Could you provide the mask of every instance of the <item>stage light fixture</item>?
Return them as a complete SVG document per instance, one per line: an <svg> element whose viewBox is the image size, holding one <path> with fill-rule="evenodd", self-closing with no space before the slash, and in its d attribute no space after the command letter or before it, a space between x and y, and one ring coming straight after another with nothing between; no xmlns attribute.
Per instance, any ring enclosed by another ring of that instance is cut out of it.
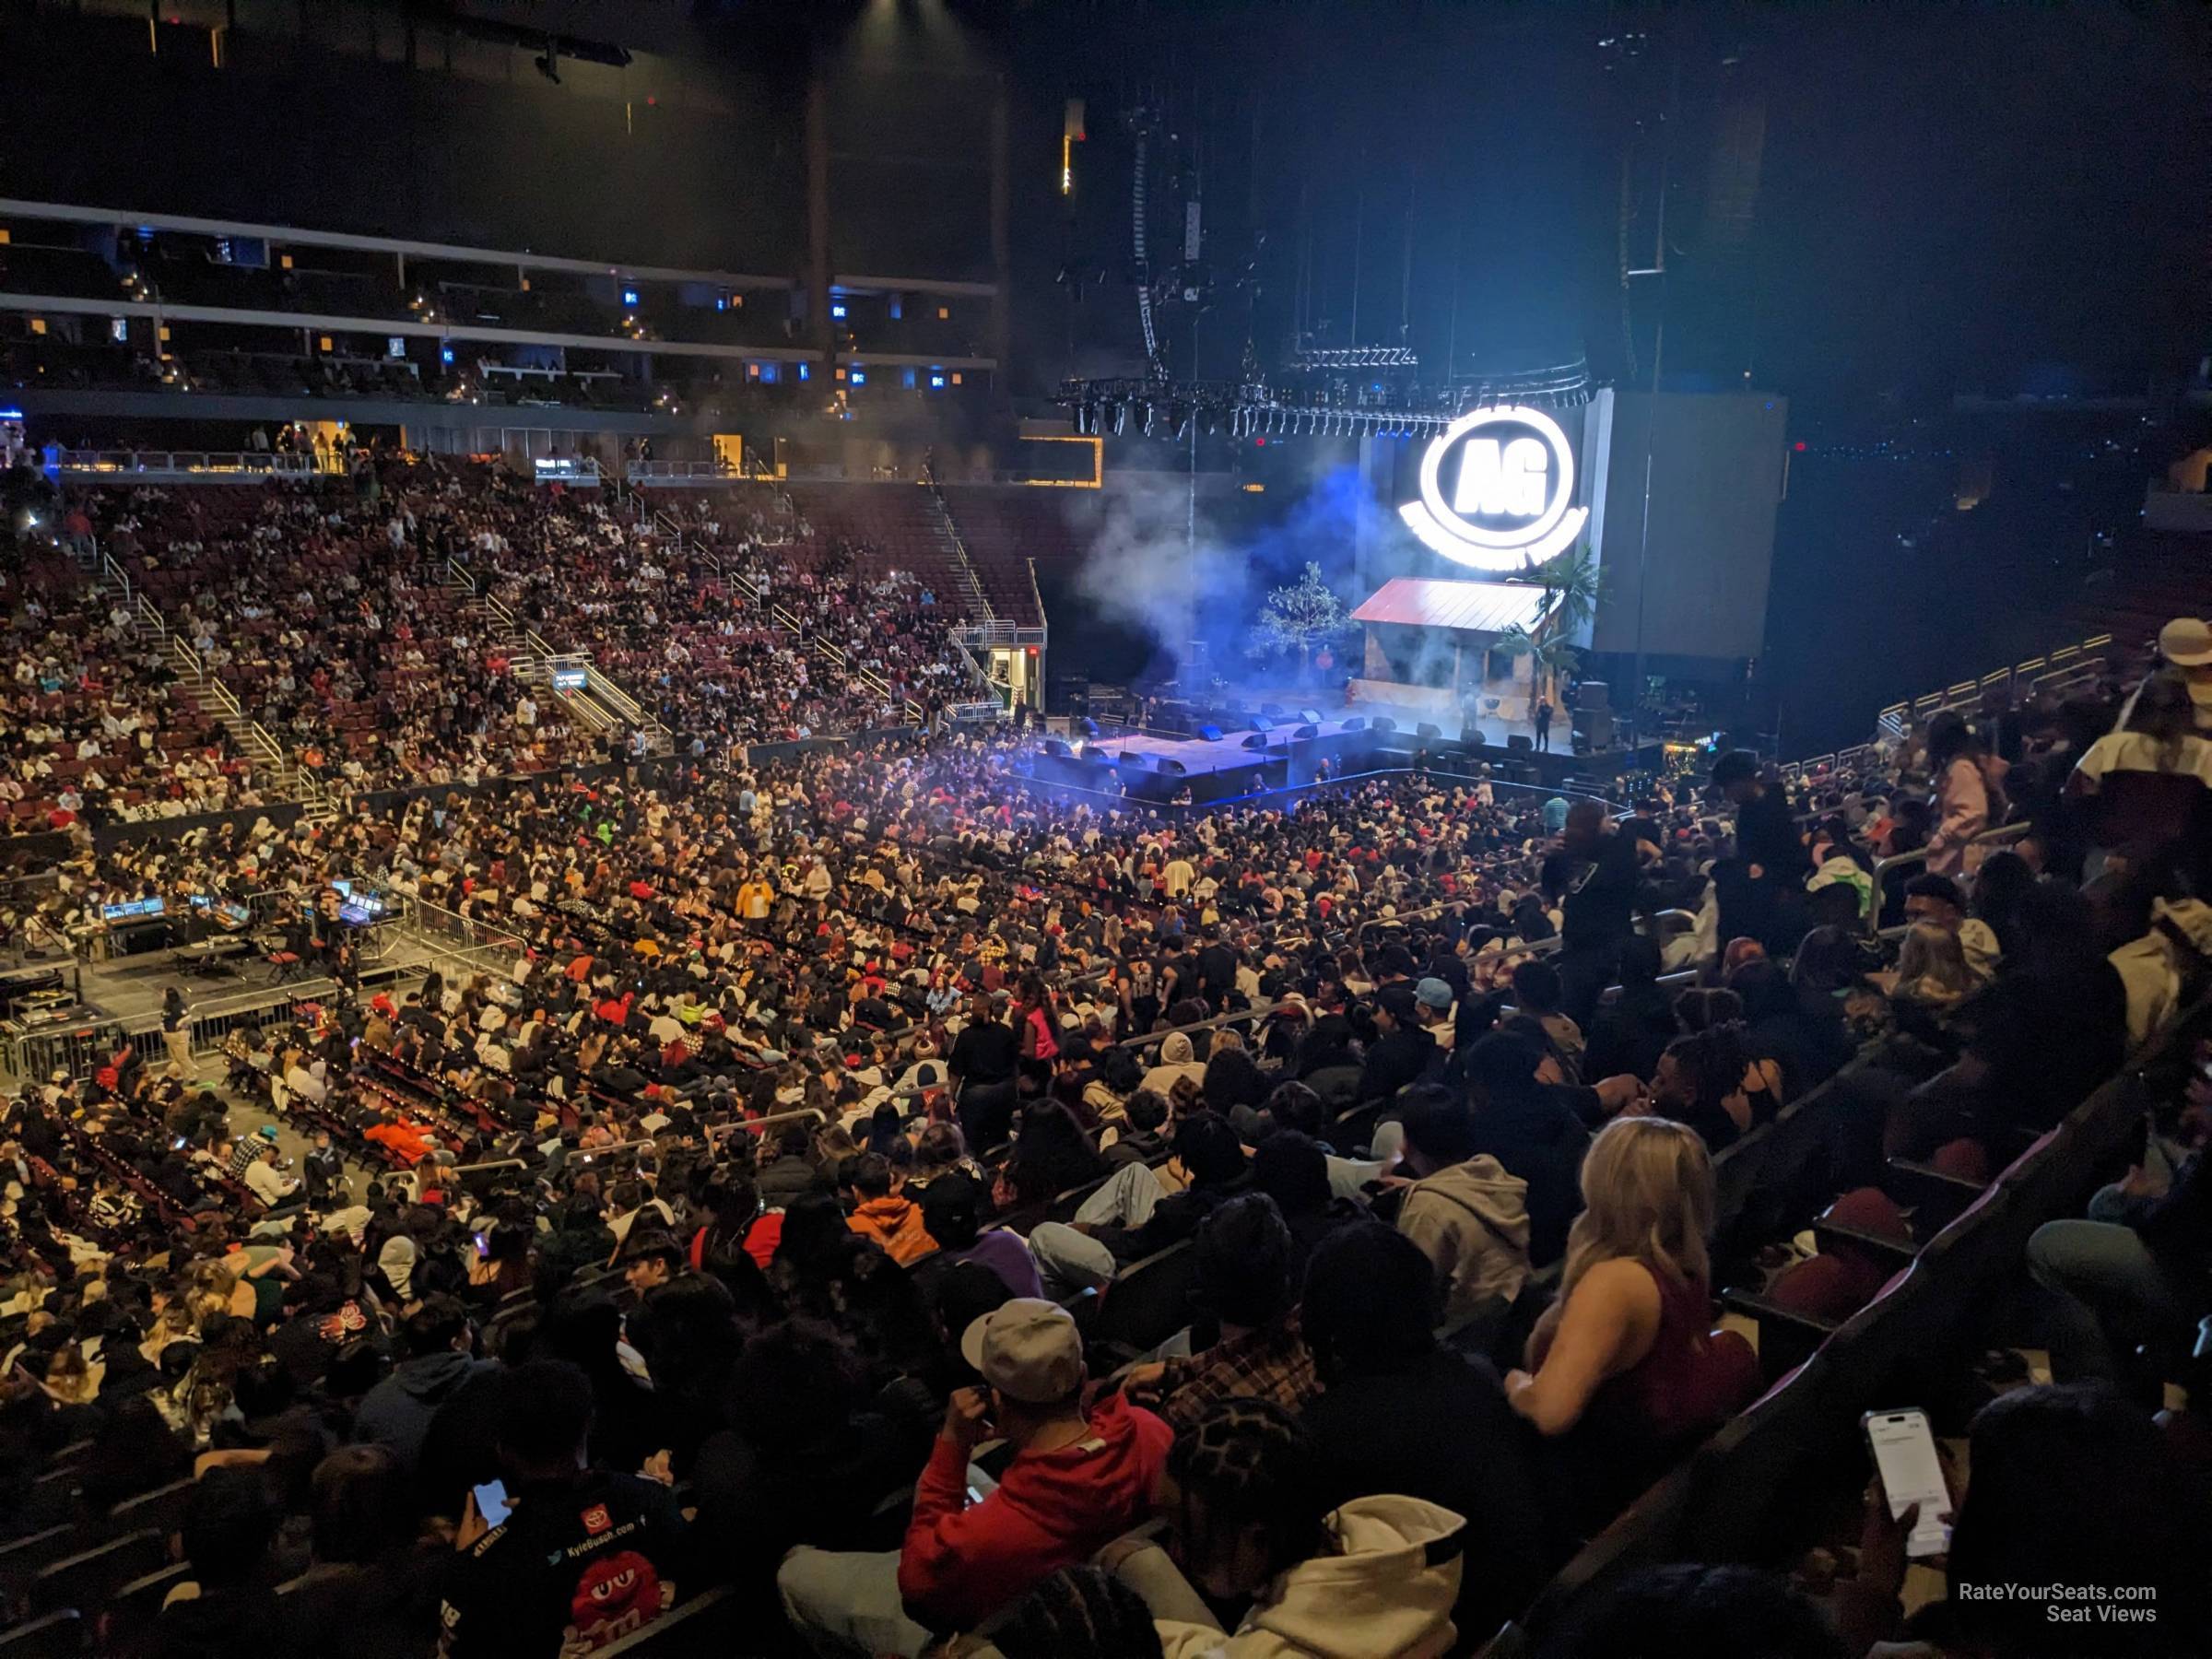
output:
<svg viewBox="0 0 2212 1659"><path fill-rule="evenodd" d="M1121 436L1124 430L1127 414L1127 405L1118 402L1112 405L1112 429L1114 435Z"/></svg>

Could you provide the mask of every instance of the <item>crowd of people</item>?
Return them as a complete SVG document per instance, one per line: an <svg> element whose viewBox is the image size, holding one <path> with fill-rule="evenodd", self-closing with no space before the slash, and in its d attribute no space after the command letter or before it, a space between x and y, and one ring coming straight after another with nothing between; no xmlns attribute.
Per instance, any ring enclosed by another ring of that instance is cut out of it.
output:
<svg viewBox="0 0 2212 1659"><path fill-rule="evenodd" d="M73 497L56 534L66 549L105 551L206 671L300 768L336 793L508 777L621 756L633 733L587 724L526 661L533 650L475 597L495 598L543 649L583 658L700 756L726 746L893 727L960 700L971 676L928 588L841 541L821 539L765 486L694 513L646 515L468 463L377 456L362 451L341 478L255 488L101 487ZM94 593L73 571L57 596L24 582L12 596L25 718L18 827L30 830L258 804L248 770L124 596ZM118 764L79 777L40 770L111 715L128 729L99 735ZM175 740L156 767L128 750L139 732ZM104 646L120 651L140 683L118 685L105 651L97 673L87 654ZM178 712L172 733L155 728L137 704Z"/></svg>
<svg viewBox="0 0 2212 1659"><path fill-rule="evenodd" d="M715 1591L744 1653L1341 1655L1470 1652L1521 1611L1573 1550L1771 1382L1779 1365L1714 1305L1729 1285L1833 1323L1879 1292L1863 1260L1806 1246L1787 1206L1724 1205L1716 1169L1785 1117L1818 1112L1828 1200L1863 1233L1913 1229L1880 1180L1889 1159L1983 1181L2072 1110L2206 984L2212 635L2178 622L2129 696L1940 716L1858 774L1788 782L1735 753L1618 806L1426 773L1189 813L1064 806L1025 788L1017 743L940 732L749 760L730 739L874 713L879 687L803 687L749 632L783 603L919 699L944 657L932 607L910 582L771 561L788 524L699 522L679 547L579 503L469 486L432 469L342 503L280 496L195 538L172 528L192 505L125 497L100 533L166 576L188 636L303 742L365 699L403 775L539 770L502 789L352 799L332 821L227 827L62 859L46 921L142 894L215 903L278 894L338 990L229 1043L221 1080L200 1078L181 996L162 1038L18 1094L0 1125L10 1374L0 1407L11 1535L97 1525L116 1500L177 1480L183 1576L130 1637L156 1653L569 1653L598 1650ZM2053 1217L1981 1339L2048 1354L2047 1384L1983 1365L1949 1582L2143 1583L2160 1599L2136 1651L2199 1652L2202 1465L2151 1413L2212 1300L2202 1144L2212 1100L2196 1076L2158 1087L2141 1154L2080 1218ZM1900 1602L1915 1524L1876 1493L1844 1572L1677 1568L1636 1580L1552 1634L1562 1654L2103 1652L1963 1591ZM452 556L548 639L557 613L687 740L665 761L574 775L547 734L478 742L514 719L431 569ZM473 960L371 993L329 928L339 881L435 906L467 928ZM436 713L377 677L419 650ZM326 559L312 581L250 550L258 536ZM2117 1486L2129 1500L2091 1545L2077 1514ZM714 603L711 559L755 589L754 608Z"/></svg>
<svg viewBox="0 0 2212 1659"><path fill-rule="evenodd" d="M137 628L133 608L95 588L68 559L50 557L31 562L7 587L6 639L0 645L8 674L0 699L0 804L9 832L33 834L65 829L78 822L185 816L259 804L256 766L175 682L171 666Z"/></svg>

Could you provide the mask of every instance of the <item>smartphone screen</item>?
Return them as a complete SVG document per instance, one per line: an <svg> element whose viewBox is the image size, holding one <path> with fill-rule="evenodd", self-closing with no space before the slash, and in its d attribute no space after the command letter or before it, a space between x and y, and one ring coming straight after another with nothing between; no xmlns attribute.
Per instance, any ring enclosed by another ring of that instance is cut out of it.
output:
<svg viewBox="0 0 2212 1659"><path fill-rule="evenodd" d="M1908 1558L1920 1559L1942 1553L1947 1547L1949 1528L1943 1517L1950 1507L1950 1500L1930 1427L1924 1413L1915 1408L1901 1411L1868 1413L1864 1421L1892 1518L1900 1516L1908 1506L1917 1501L1921 1512L1907 1545Z"/></svg>
<svg viewBox="0 0 2212 1659"><path fill-rule="evenodd" d="M477 1512L488 1527L502 1525L511 1512L503 1482L496 1479L473 1488Z"/></svg>

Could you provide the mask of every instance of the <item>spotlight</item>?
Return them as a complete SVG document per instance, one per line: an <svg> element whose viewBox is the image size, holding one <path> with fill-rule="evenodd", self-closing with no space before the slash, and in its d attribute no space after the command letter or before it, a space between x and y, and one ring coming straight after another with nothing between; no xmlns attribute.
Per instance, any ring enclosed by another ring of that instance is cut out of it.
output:
<svg viewBox="0 0 2212 1659"><path fill-rule="evenodd" d="M1153 431L1157 411L1156 406L1151 401L1147 400L1141 405L1141 430L1144 435L1149 437Z"/></svg>
<svg viewBox="0 0 2212 1659"><path fill-rule="evenodd" d="M1114 435L1118 436L1124 433L1127 413L1127 405L1117 402L1111 405L1112 414L1112 429Z"/></svg>

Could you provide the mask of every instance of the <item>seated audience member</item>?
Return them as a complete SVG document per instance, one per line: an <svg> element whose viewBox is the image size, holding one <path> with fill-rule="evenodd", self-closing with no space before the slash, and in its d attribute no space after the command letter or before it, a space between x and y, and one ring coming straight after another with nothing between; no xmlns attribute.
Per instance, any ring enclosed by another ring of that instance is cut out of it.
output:
<svg viewBox="0 0 2212 1659"><path fill-rule="evenodd" d="M1910 878L1905 885L1904 919L1909 923L1927 923L1956 936L1968 967L1983 981L1994 973L2001 953L1995 932L1984 922L1971 915L1963 889L1948 876L1927 873Z"/></svg>
<svg viewBox="0 0 2212 1659"><path fill-rule="evenodd" d="M2005 1151L2018 1136L2051 1128L2119 1066L2126 1043L2126 989L2118 972L2097 947L2089 908L2079 891L2045 880L2023 896L2017 915L2018 944L1994 982L1961 1006L1958 1015L1967 1032L1963 1052L1952 1065L1922 1086L1890 1115L1885 1133L1886 1152L1916 1158L1963 1135Z"/></svg>
<svg viewBox="0 0 2212 1659"><path fill-rule="evenodd" d="M1441 1069L1445 1053L1419 1022L1418 1001L1411 986L1389 983L1379 990L1373 1002L1377 1038L1368 1049L1358 1083L1357 1099L1362 1101L1391 1100L1403 1088Z"/></svg>
<svg viewBox="0 0 2212 1659"><path fill-rule="evenodd" d="M1745 1050L1741 1023L1726 1021L1676 1040L1663 1054L1652 1085L1649 1110L1693 1128L1711 1149L1719 1151L1753 1128L1772 1120L1780 1106L1781 1068L1774 1060L1755 1058Z"/></svg>
<svg viewBox="0 0 2212 1659"><path fill-rule="evenodd" d="M804 1319L793 1319L759 1333L747 1343L729 1376L724 1414L729 1426L704 1440L693 1466L699 1558L704 1570L726 1574L755 1618L778 1618L774 1574L785 1553L800 1544L829 1552L897 1548L901 1518L878 1515L883 1499L910 1483L926 1447L867 1400L861 1359L833 1328Z"/></svg>
<svg viewBox="0 0 2212 1659"><path fill-rule="evenodd" d="M1155 1543L1110 1551L1118 1576L1142 1593L1154 1614L1168 1659L1330 1659L1347 1653L1425 1656L1447 1654L1456 1635L1451 1616L1464 1566L1461 1517L1430 1502L1394 1494L1356 1498L1332 1508L1324 1494L1312 1445L1292 1417L1270 1401L1230 1398L1218 1401L1178 1438L1169 1460L1176 1559Z"/></svg>
<svg viewBox="0 0 2212 1659"><path fill-rule="evenodd" d="M1648 1079L1655 1068L1660 1053L1677 1032L1669 989L1657 983L1662 971L1662 946L1648 935L1632 935L1621 944L1619 996L1597 1011L1588 1033L1581 1071L1594 1078L1627 1074Z"/></svg>
<svg viewBox="0 0 2212 1659"><path fill-rule="evenodd" d="M1072 1223L1041 1222L1032 1230L1028 1242L1049 1289L1071 1290L1109 1282L1125 1266L1192 1236L1218 1203L1247 1175L1246 1159L1234 1129L1217 1113L1201 1112L1182 1120L1175 1135L1175 1161L1189 1184L1171 1193L1152 1170L1143 1165L1125 1165L1079 1206Z"/></svg>
<svg viewBox="0 0 2212 1659"><path fill-rule="evenodd" d="M1729 986L1742 1001L1747 1026L1743 1039L1747 1053L1759 1062L1771 1062L1778 1071L1777 1094L1783 1098L1795 1100L1835 1075L1851 1058L1855 1047L1840 1009L1831 999L1801 994L1783 970L1769 960L1747 964L1730 976Z"/></svg>
<svg viewBox="0 0 2212 1659"><path fill-rule="evenodd" d="M277 1523L257 1472L217 1467L201 1477L187 1505L180 1534L189 1579L168 1594L155 1624L151 1646L158 1659L220 1659L270 1646L277 1630L278 1606L265 1568Z"/></svg>
<svg viewBox="0 0 2212 1659"><path fill-rule="evenodd" d="M1367 1215L1366 1207L1356 1197L1338 1195L1333 1165L1344 1162L1331 1159L1317 1142L1300 1131L1285 1129L1269 1135L1254 1151L1250 1161L1253 1188L1273 1199L1292 1237L1292 1285L1302 1279L1305 1264L1312 1248L1329 1233ZM1345 1165L1354 1172L1362 1166Z"/></svg>
<svg viewBox="0 0 2212 1659"><path fill-rule="evenodd" d="M445 1574L454 1566L455 1554L415 1524L414 1495L396 1460L382 1446L351 1446L334 1451L315 1467L311 1480L312 1567L278 1599L285 1633L280 1652L291 1659L382 1659L386 1654L429 1653L435 1646Z"/></svg>
<svg viewBox="0 0 2212 1659"><path fill-rule="evenodd" d="M1903 1005L1924 1019L1941 1019L1985 982L1969 968L1958 935L1934 923L1919 922L1909 924L1900 947L1894 985L1890 994L1893 1003Z"/></svg>
<svg viewBox="0 0 2212 1659"><path fill-rule="evenodd" d="M849 1220L850 1229L860 1236L874 1241L903 1266L911 1266L937 1247L925 1226L922 1206L901 1193L887 1159L874 1152L863 1155L854 1163L852 1182L858 1203Z"/></svg>
<svg viewBox="0 0 2212 1659"><path fill-rule="evenodd" d="M1166 1157L1171 1147L1164 1130L1170 1119L1170 1104L1165 1096L1152 1089L1137 1088L1122 1107L1124 1124L1102 1151L1108 1164L1116 1168L1134 1163L1154 1164Z"/></svg>
<svg viewBox="0 0 2212 1659"><path fill-rule="evenodd" d="M1418 1246L1436 1269L1441 1299L1441 1328L1456 1330L1480 1317L1500 1314L1519 1295L1528 1272L1531 1223L1526 1205L1527 1182L1507 1172L1494 1157L1477 1154L1474 1118L1465 1102L1439 1086L1409 1095L1404 1112L1403 1168L1414 1180L1405 1190L1397 1218L1397 1228Z"/></svg>
<svg viewBox="0 0 2212 1659"><path fill-rule="evenodd" d="M994 1652L999 1659L1161 1659L1162 1648L1151 1610L1138 1592L1102 1567L1088 1564L1060 1570L1038 1583L996 1627L989 1645L972 1650L979 1659Z"/></svg>
<svg viewBox="0 0 2212 1659"><path fill-rule="evenodd" d="M593 1385L581 1370L560 1360L533 1360L506 1372L498 1439L510 1512L498 1524L488 1524L472 1498L454 1544L461 1554L448 1579L441 1609L441 1659L464 1659L478 1653L548 1654L601 1648L653 1622L694 1591L686 1524L670 1489L655 1480L594 1468L587 1451L593 1416Z"/></svg>
<svg viewBox="0 0 2212 1659"><path fill-rule="evenodd" d="M1215 1401L1232 1395L1265 1398L1296 1412L1316 1390L1312 1356L1300 1334L1295 1307L1294 1241L1273 1201L1262 1192L1230 1198L1206 1218L1195 1239L1199 1306L1218 1327L1217 1339L1190 1357L1137 1365L1124 1376L1124 1388L1136 1398L1159 1400L1156 1409L1180 1434Z"/></svg>
<svg viewBox="0 0 2212 1659"><path fill-rule="evenodd" d="M919 1205L926 1231L938 1249L916 1262L911 1271L927 1293L955 1264L974 1261L998 1276L1012 1296L1037 1298L1042 1294L1037 1265L1023 1236L1008 1228L981 1229L983 1197L973 1182L946 1178L924 1188Z"/></svg>
<svg viewBox="0 0 2212 1659"><path fill-rule="evenodd" d="M1760 1375L1748 1344L1734 1333L1714 1333L1707 1251L1714 1210L1713 1175L1705 1145L1692 1128L1664 1119L1637 1116L1611 1124L1594 1138L1581 1174L1584 1208L1572 1226L1559 1298L1540 1319L1527 1347L1528 1370L1510 1372L1504 1384L1511 1406L1547 1438L1582 1428L1589 1493L1630 1489L1673 1452L1717 1425L1757 1390Z"/></svg>
<svg viewBox="0 0 2212 1659"><path fill-rule="evenodd" d="M1464 1516L1468 1532L1456 1618L1465 1635L1479 1635L1519 1610L1539 1583L1547 1559L1547 1525L1524 1447L1525 1429L1506 1403L1498 1373L1488 1361L1445 1347L1433 1335L1434 1271L1416 1246L1388 1228L1371 1221L1346 1229L1318 1246L1307 1273L1300 1318L1323 1391L1305 1406L1303 1422L1312 1444L1324 1501L1333 1504L1383 1492L1422 1499Z"/></svg>
<svg viewBox="0 0 2212 1659"><path fill-rule="evenodd" d="M475 1331L465 1306L452 1296L432 1295L406 1318L402 1331L406 1357L362 1400L355 1417L355 1438L386 1447L408 1477L417 1470L423 1443L438 1409L490 1362L474 1359Z"/></svg>
<svg viewBox="0 0 2212 1659"><path fill-rule="evenodd" d="M2144 1346L2155 1361L2186 1349L2212 1300L2212 1156L2206 1145L2212 1129L2212 1082L2194 1078L2189 1086L2193 1104L2180 1113L2171 1136L2154 1140L2160 1166L2179 1155L2161 1178L2138 1166L2091 1202L2091 1218L2045 1221L2028 1240L2027 1261L2030 1276L2045 1294L2044 1328L2053 1375L2058 1381L2124 1381L2126 1358Z"/></svg>
<svg viewBox="0 0 2212 1659"><path fill-rule="evenodd" d="M853 1555L800 1547L785 1559L777 1576L786 1615L818 1652L920 1654L931 1633L971 1630L1051 1572L1081 1560L1144 1516L1173 1434L1159 1418L1114 1395L1085 1413L1083 1347L1072 1315L1053 1303L1018 1298L975 1322L961 1339L961 1355L983 1386L955 1391L918 1487L904 1544L898 1555ZM988 1430L1008 1442L1014 1453L995 1486L977 1499L969 1457Z"/></svg>
<svg viewBox="0 0 2212 1659"><path fill-rule="evenodd" d="M1524 1201L1529 1221L1529 1260L1540 1268L1559 1259L1565 1247L1569 1227L1581 1206L1579 1175L1591 1135L1580 1118L1537 1076L1544 1058L1534 1043L1513 1033L1494 1033L1479 1040L1470 1051L1465 1071L1473 1098L1472 1147L1525 1183Z"/></svg>
<svg viewBox="0 0 2212 1659"><path fill-rule="evenodd" d="M1818 1605L1782 1576L1747 1567L1678 1564L1645 1569L1629 1576L1571 1616L1563 1631L1542 1649L1542 1659L1857 1659Z"/></svg>
<svg viewBox="0 0 2212 1659"><path fill-rule="evenodd" d="M1859 1577L1845 1587L1846 1624L1860 1635L1901 1637L1872 1647L1869 1659L2074 1659L2108 1654L2168 1659L2201 1654L2212 1619L2212 1580L2204 1570L2201 1521L2212 1509L2203 1471L2175 1458L2147 1412L2099 1384L2018 1388L1982 1407L1971 1423L1965 1490L1958 1496L1945 1570L1954 1594L1922 1606L1900 1630L1898 1599L1905 1571L1904 1539L1917 1509L1893 1523L1878 1488L1871 1494ZM2052 1616L2054 1606L2077 1611L2083 1605L2030 1593L1968 1594L1965 1588L1998 1585L2060 1591L2078 1586L2140 1589L2135 1606L2156 1608L2155 1620L2130 1621L2124 1630Z"/></svg>

